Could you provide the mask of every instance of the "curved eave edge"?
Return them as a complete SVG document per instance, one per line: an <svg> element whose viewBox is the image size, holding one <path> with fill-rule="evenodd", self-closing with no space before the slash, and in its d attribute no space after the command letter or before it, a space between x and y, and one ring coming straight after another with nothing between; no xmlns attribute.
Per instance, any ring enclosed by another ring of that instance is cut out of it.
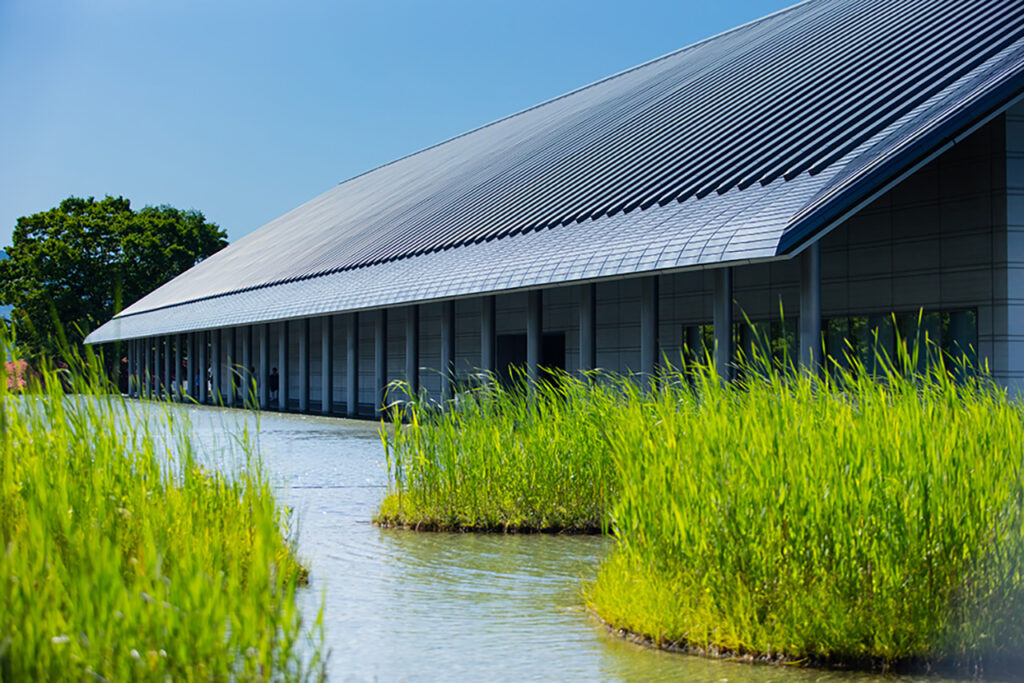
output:
<svg viewBox="0 0 1024 683"><path fill-rule="evenodd" d="M823 236L866 205L898 184L925 165L1024 98L1024 72L1018 72L1003 82L977 97L975 101L910 140L894 152L879 158L877 163L871 163L851 180L813 202L796 216L779 240L777 255L793 255Z"/></svg>
<svg viewBox="0 0 1024 683"><path fill-rule="evenodd" d="M123 340L121 332L121 320L116 316L89 333L83 341L84 344L89 345L115 342ZM100 332L107 332L101 339L96 339ZM108 330L113 330L111 334Z"/></svg>
<svg viewBox="0 0 1024 683"><path fill-rule="evenodd" d="M481 290L468 293L394 301L383 304L315 311L305 314L255 318L245 323L205 324L185 329L178 329L142 334L124 334L121 324L126 318L114 318L94 330L85 338L84 343L88 345L108 344L155 336L184 334L207 331L225 327L236 327L241 324L263 324L284 322L309 317L317 317L355 312L359 313L397 306L415 305L509 293L519 293L537 289L554 288L657 275L757 264L780 260L768 253L761 256L744 258L731 258L717 262L669 268L659 268L602 276L595 276L542 284L529 284L493 290ZM129 316L147 316L155 311L148 311Z"/></svg>

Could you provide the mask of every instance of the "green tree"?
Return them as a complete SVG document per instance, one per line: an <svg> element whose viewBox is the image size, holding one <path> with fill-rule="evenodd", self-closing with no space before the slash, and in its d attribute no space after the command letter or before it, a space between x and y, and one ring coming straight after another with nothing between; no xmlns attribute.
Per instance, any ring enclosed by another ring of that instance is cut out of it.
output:
<svg viewBox="0 0 1024 683"><path fill-rule="evenodd" d="M69 197L50 210L19 218L7 251L8 259L0 262L0 304L12 306L11 320L17 331L19 344L27 353L59 356L62 344L79 345L88 332L152 290L227 245L226 233L196 210L182 210L169 206L146 207L135 212L126 198L108 196L103 199Z"/></svg>

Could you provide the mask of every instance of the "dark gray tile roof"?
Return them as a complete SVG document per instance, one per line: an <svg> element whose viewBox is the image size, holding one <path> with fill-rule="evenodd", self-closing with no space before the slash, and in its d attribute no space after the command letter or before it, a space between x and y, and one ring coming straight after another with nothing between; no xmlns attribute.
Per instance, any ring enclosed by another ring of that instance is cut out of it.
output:
<svg viewBox="0 0 1024 683"><path fill-rule="evenodd" d="M1024 90L1024 2L1008 0L809 0L355 177L253 232L139 301L90 336L90 342L373 307L507 289L779 256L790 252L904 170Z"/></svg>

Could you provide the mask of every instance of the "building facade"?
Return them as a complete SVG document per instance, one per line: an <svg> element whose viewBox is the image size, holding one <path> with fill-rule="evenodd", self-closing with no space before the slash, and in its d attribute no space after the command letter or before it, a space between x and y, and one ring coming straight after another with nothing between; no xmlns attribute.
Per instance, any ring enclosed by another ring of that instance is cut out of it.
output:
<svg viewBox="0 0 1024 683"><path fill-rule="evenodd" d="M891 354L897 339L924 340L989 371L1014 392L1024 388L1024 113L1024 10L1007 1L937 4L811 0L352 179L250 235L151 294L90 335L88 343L126 343L134 393L173 389L196 400L367 418L380 412L387 384L399 379L443 402L478 374L520 366L536 379L545 367L647 374L695 349L708 349L725 377L737 353L768 338L807 365L838 361L850 350L870 361L876 345Z"/></svg>

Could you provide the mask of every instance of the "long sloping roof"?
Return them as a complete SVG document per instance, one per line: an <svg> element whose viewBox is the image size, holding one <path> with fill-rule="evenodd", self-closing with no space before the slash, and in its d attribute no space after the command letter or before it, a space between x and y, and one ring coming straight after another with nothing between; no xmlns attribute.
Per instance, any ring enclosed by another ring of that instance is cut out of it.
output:
<svg viewBox="0 0 1024 683"><path fill-rule="evenodd" d="M581 280L775 257L788 254L901 173L1024 91L1024 4L1017 0L810 0L600 81L350 179L248 235L140 300L88 337L93 342L353 310Z"/></svg>

